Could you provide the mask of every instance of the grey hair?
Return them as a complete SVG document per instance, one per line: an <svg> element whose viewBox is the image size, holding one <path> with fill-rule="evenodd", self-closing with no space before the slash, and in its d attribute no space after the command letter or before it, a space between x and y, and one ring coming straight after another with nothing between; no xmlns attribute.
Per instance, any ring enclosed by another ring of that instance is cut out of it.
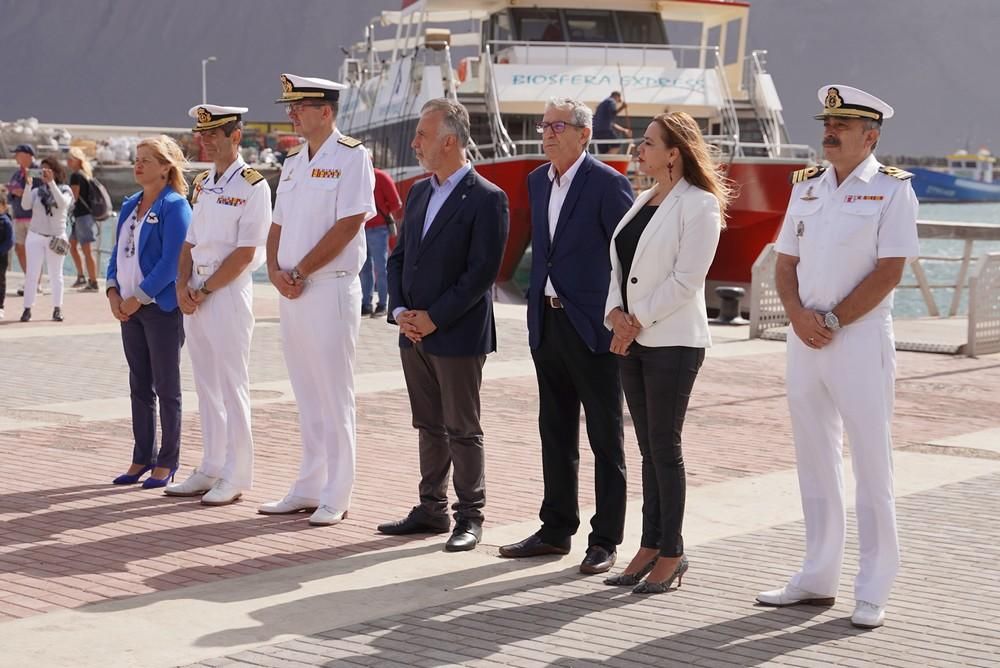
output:
<svg viewBox="0 0 1000 668"><path fill-rule="evenodd" d="M421 109L421 115L430 111L443 112L442 127L442 135L450 134L456 136L459 146L463 151L468 146L471 133L470 119L468 111L462 104L443 98L435 98L425 103Z"/></svg>
<svg viewBox="0 0 1000 668"><path fill-rule="evenodd" d="M578 100L570 98L550 98L545 107L545 112L552 108L571 112L572 116L572 123L592 130L593 117L593 113L589 106Z"/></svg>
<svg viewBox="0 0 1000 668"><path fill-rule="evenodd" d="M873 119L863 119L862 127L865 132L872 130L878 131L879 135L875 142L873 143L871 151L874 152L881 137L882 125L881 121Z"/></svg>

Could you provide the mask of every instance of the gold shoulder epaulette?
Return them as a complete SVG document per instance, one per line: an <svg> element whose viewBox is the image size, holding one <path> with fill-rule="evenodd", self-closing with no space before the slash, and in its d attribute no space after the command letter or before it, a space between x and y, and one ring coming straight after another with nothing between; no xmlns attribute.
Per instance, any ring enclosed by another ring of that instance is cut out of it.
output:
<svg viewBox="0 0 1000 668"><path fill-rule="evenodd" d="M252 168L248 167L242 170L242 175L245 180L251 185L255 185L260 182L264 180L264 178L259 172Z"/></svg>
<svg viewBox="0 0 1000 668"><path fill-rule="evenodd" d="M893 178L900 180L907 180L913 177L912 173L906 171L896 167L882 165L879 169L879 172L883 173Z"/></svg>
<svg viewBox="0 0 1000 668"><path fill-rule="evenodd" d="M191 205L196 203L201 190L201 185L204 180L208 178L209 174L209 170L205 170L197 175L194 180L191 192Z"/></svg>
<svg viewBox="0 0 1000 668"><path fill-rule="evenodd" d="M810 167L794 171L790 176L790 180L793 185L816 177L820 175L825 171L826 167L820 166L812 166Z"/></svg>
<svg viewBox="0 0 1000 668"><path fill-rule="evenodd" d="M363 141L346 135L342 136L338 139L338 143L348 147L349 148L355 148L363 144Z"/></svg>
<svg viewBox="0 0 1000 668"><path fill-rule="evenodd" d="M291 157L297 155L301 151L303 144L301 143L289 148L286 152L286 158Z"/></svg>

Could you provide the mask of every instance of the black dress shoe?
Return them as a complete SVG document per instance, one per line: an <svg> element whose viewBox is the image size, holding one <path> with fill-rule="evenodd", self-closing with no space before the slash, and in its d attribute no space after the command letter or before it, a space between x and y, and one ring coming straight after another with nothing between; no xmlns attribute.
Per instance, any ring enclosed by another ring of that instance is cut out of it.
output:
<svg viewBox="0 0 1000 668"><path fill-rule="evenodd" d="M30 308L25 308L20 318L20 322L27 322L31 320L32 313Z"/></svg>
<svg viewBox="0 0 1000 668"><path fill-rule="evenodd" d="M62 322L64 318L60 307L55 307L53 311L52 319L53 321Z"/></svg>
<svg viewBox="0 0 1000 668"><path fill-rule="evenodd" d="M607 572L614 564L617 556L616 551L610 551L599 545L593 545L588 548L587 553L581 564L579 569L581 573L588 574L597 574Z"/></svg>
<svg viewBox="0 0 1000 668"><path fill-rule="evenodd" d="M501 557L510 558L519 558L532 557L553 554L564 555L570 552L571 544L569 538L557 544L550 544L543 541L537 533L519 542L501 547L499 551Z"/></svg>
<svg viewBox="0 0 1000 668"><path fill-rule="evenodd" d="M456 525L451 536L446 543L445 550L452 552L473 550L481 540L482 536L482 523L468 520L460 520Z"/></svg>
<svg viewBox="0 0 1000 668"><path fill-rule="evenodd" d="M450 522L446 516L437 520L428 520L412 511L407 517L401 520L381 524L377 526L377 531L383 534L392 535L405 535L426 533L431 534L445 533L449 530Z"/></svg>

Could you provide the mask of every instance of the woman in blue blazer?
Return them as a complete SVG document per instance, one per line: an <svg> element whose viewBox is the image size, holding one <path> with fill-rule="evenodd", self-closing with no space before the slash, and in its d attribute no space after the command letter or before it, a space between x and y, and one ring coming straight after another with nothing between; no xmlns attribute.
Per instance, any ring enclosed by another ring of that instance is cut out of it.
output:
<svg viewBox="0 0 1000 668"><path fill-rule="evenodd" d="M178 468L181 424L180 352L184 339L182 315L178 307L175 289L179 255L190 223L191 209L185 197L188 189L182 170L186 161L178 145L166 135L144 140L137 145L134 175L142 190L124 200L118 220L116 239L107 270L107 295L112 314L120 321L124 351L128 362L134 441L132 463L127 472L117 477L113 484L135 484L148 470L153 472L143 483L143 488L165 487ZM157 402L160 410L161 444L157 454L155 427Z"/></svg>

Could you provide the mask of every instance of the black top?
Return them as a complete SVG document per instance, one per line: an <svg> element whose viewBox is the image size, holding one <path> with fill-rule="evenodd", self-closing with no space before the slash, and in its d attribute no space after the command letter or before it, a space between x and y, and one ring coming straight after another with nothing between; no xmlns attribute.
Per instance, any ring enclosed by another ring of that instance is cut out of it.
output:
<svg viewBox="0 0 1000 668"><path fill-rule="evenodd" d="M633 261L640 237L658 208L657 205L646 205L640 209L618 234L615 240L616 250L621 266L621 273L622 279L621 288L623 311L628 312L627 292L626 288Z"/></svg>
<svg viewBox="0 0 1000 668"><path fill-rule="evenodd" d="M92 214L89 207L90 197L90 184L85 175L79 172L74 172L70 177L70 187L75 185L79 187L79 197L75 202L73 212L74 217L78 217Z"/></svg>

